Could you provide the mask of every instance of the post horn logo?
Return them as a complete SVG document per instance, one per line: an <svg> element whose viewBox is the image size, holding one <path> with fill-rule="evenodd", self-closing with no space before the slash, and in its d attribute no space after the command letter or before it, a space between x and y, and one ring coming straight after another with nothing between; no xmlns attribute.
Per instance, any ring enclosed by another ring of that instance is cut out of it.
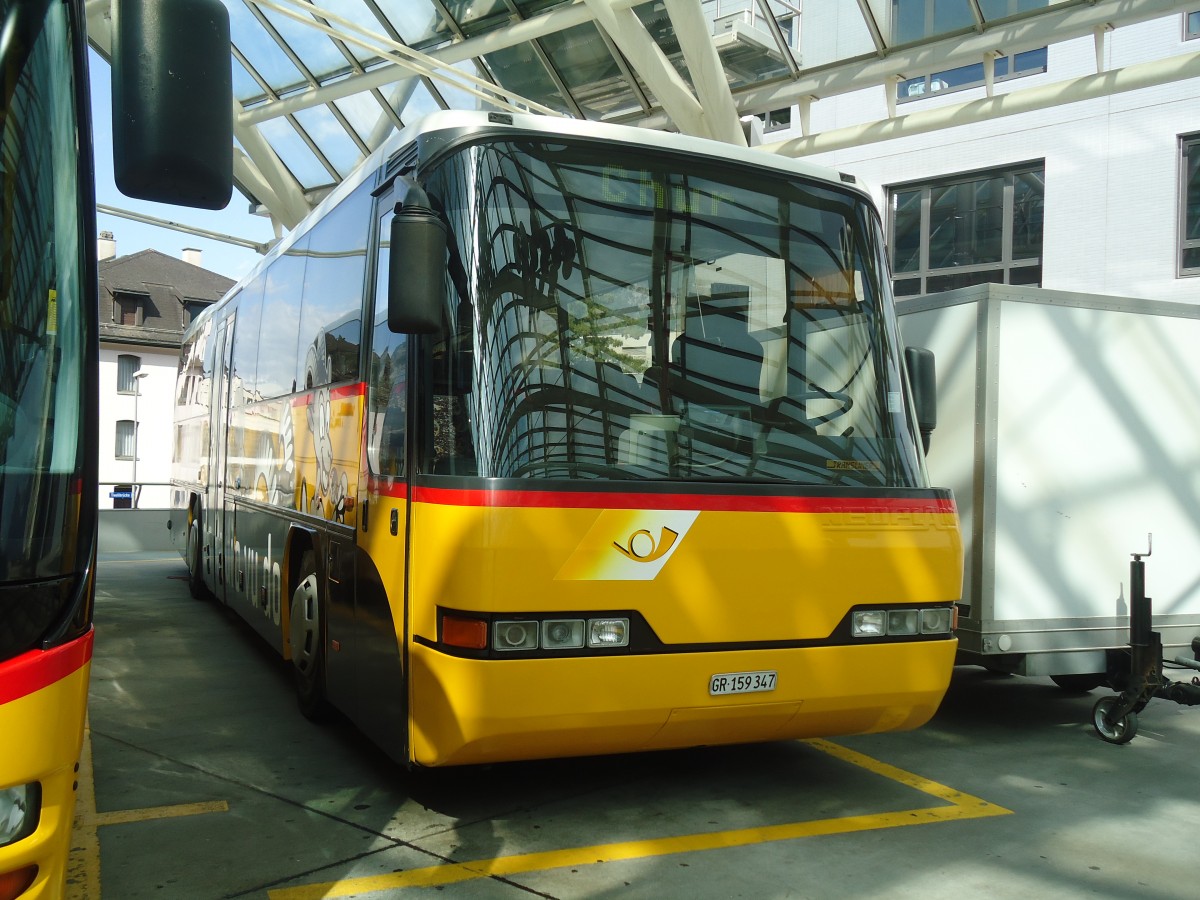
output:
<svg viewBox="0 0 1200 900"><path fill-rule="evenodd" d="M678 532L663 526L657 542L649 530L643 528L633 532L629 537L626 546L614 541L612 546L620 553L632 561L642 563L647 563L656 561L668 554L679 536Z"/></svg>

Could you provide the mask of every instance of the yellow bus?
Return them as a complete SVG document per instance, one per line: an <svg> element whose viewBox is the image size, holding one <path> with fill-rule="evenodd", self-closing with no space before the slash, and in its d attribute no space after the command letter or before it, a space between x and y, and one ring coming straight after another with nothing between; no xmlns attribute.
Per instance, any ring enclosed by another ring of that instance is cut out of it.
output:
<svg viewBox="0 0 1200 900"><path fill-rule="evenodd" d="M196 319L184 336L177 391L173 517L196 596L211 595L237 612L292 664L301 710L313 717L333 706L397 760L424 767L910 729L930 719L946 690L957 645L952 628L963 563L953 496L928 484L921 445L934 418L929 357L900 347L878 214L852 177L756 151L675 135L587 122L487 112L442 112L400 132L318 206L227 297Z"/></svg>
<svg viewBox="0 0 1200 900"><path fill-rule="evenodd" d="M84 6L80 0L0 0L0 197L0 520L0 900L54 900L64 891L92 654L97 505L97 286L95 216ZM232 140L227 14L219 2L199 0L182 10L168 0L119 0L121 45L138 63L122 72L114 36L114 108L125 110L113 127L119 153L117 184L130 196L193 205L224 207L231 194ZM188 122L163 121L181 106L177 90L187 94ZM190 46L177 54L171 34L183 34ZM173 60L167 85L160 82L162 60ZM228 70L222 81L212 53Z"/></svg>

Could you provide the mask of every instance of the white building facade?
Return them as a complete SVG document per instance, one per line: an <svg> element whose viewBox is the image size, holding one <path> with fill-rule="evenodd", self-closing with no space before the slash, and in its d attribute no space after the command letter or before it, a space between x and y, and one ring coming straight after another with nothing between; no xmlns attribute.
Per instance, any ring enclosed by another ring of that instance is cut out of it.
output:
<svg viewBox="0 0 1200 900"><path fill-rule="evenodd" d="M172 447L172 425L175 383L178 366L178 349L101 342L99 359L100 422L99 471L99 508L168 508Z"/></svg>
<svg viewBox="0 0 1200 900"><path fill-rule="evenodd" d="M100 268L99 433L98 448L99 478L98 509L169 509L176 379L182 330L200 310L220 298L235 282L201 267L199 251L185 250L181 259L150 250L117 258L112 234L102 231L99 243Z"/></svg>
<svg viewBox="0 0 1200 900"><path fill-rule="evenodd" d="M875 191L886 225L898 298L992 281L1108 295L1188 302L1200 301L1200 77L1118 92L1107 91L1122 79L1154 82L1156 72L1200 52L1200 6L1110 30L994 60L993 97L1037 100L1037 89L1052 85L1064 96L1099 96L995 118L981 116L988 97L983 64L938 73L934 57L928 71L912 71L899 83L814 100L791 117L792 128L767 134L768 145L803 144L802 117L809 135L853 134L856 127L890 119L917 121L943 111L942 128L888 140L876 140L872 130L863 129L858 144L804 156L859 177ZM844 24L860 20L857 0L805 3L801 44L806 67L844 51ZM890 5L892 13L917 5L897 0ZM881 27L894 29L907 26L883 19Z"/></svg>

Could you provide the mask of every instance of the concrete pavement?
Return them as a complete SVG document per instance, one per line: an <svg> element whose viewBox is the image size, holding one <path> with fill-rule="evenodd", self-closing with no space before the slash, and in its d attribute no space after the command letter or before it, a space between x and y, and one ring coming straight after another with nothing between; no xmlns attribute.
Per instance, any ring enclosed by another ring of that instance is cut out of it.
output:
<svg viewBox="0 0 1200 900"><path fill-rule="evenodd" d="M911 733L451 770L414 777L395 766L343 721L316 727L298 714L286 665L222 608L190 599L178 555L108 555L100 563L90 717L91 772L83 772L74 897L121 899L407 897L438 891L456 898L658 898L1031 897L1193 898L1197 893L1196 837L1200 834L1200 711L1155 700L1142 712L1139 736L1126 747L1102 743L1089 725L1091 706L1102 693L1071 696L1044 679L1006 678L967 668L957 670L947 700L931 724Z"/></svg>

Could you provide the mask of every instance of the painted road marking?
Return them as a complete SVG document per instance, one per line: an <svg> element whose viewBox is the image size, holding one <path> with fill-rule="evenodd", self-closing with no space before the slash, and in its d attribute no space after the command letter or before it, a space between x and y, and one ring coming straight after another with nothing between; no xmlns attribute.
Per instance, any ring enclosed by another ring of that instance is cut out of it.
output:
<svg viewBox="0 0 1200 900"><path fill-rule="evenodd" d="M515 855L450 864L268 891L269 900L321 900L409 888L440 886L487 877L506 876L566 867L581 867L600 863L720 849L801 838L1012 814L1012 811L821 739L803 742L836 758L943 801L945 805L892 812L633 841Z"/></svg>
<svg viewBox="0 0 1200 900"><path fill-rule="evenodd" d="M78 778L78 789L72 835L73 842L67 868L65 900L100 900L101 894L99 828L111 825L195 815L213 812L227 812L229 808L227 801L214 801L103 813L97 811L89 724L85 723Z"/></svg>

